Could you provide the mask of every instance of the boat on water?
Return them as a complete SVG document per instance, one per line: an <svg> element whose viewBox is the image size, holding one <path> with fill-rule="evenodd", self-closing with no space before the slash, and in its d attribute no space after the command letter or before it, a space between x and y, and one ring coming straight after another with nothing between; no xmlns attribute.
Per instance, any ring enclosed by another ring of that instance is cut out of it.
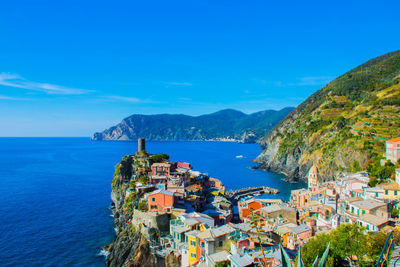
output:
<svg viewBox="0 0 400 267"><path fill-rule="evenodd" d="M237 155L236 158L243 158L243 155Z"/></svg>
<svg viewBox="0 0 400 267"><path fill-rule="evenodd" d="M260 193L256 193L256 194L253 195L255 196L261 196L261 194Z"/></svg>

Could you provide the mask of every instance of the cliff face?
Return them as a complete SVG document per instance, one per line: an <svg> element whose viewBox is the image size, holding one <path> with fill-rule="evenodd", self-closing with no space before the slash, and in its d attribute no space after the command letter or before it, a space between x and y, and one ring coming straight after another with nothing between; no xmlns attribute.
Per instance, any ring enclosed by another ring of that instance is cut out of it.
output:
<svg viewBox="0 0 400 267"><path fill-rule="evenodd" d="M116 230L116 239L106 248L109 252L106 262L106 266L115 267L126 266L130 267L143 266L160 266L177 267L179 266L179 262L174 255L169 255L164 259L156 256L152 254L149 245L148 240L138 231L133 226L130 222L133 212L132 204L140 198L140 195L133 194L127 197L126 191L127 185L123 182L125 178L130 177L135 173L135 169L132 166L133 162L132 158L125 156L121 162L116 165L116 171L112 183L112 189L111 198L115 206L114 212L114 226Z"/></svg>
<svg viewBox="0 0 400 267"><path fill-rule="evenodd" d="M205 140L228 137L248 142L253 142L263 135L285 117L294 108L286 108L279 111L270 110L254 113L248 115L239 111L233 110L224 110L214 113L195 117L191 116L162 114L158 115L133 115L125 119L120 123L100 133L95 133L91 140L135 140L140 137L146 138L147 140L166 141L176 141Z"/></svg>
<svg viewBox="0 0 400 267"><path fill-rule="evenodd" d="M354 171L362 170L367 164L378 163L384 152L384 141L393 137L400 136L400 52L396 51L371 60L339 77L312 95L301 104L261 140L263 151L256 160L259 164L259 168L277 172L283 172L292 180L306 179L307 174L312 165L316 165L323 180L329 180L334 178L336 172L341 170Z"/></svg>

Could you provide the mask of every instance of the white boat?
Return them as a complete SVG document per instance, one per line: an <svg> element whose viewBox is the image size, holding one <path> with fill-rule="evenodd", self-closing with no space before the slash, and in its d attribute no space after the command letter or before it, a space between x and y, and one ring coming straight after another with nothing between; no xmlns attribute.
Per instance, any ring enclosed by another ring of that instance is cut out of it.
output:
<svg viewBox="0 0 400 267"><path fill-rule="evenodd" d="M235 157L237 158L243 158L243 155L239 155L237 156Z"/></svg>

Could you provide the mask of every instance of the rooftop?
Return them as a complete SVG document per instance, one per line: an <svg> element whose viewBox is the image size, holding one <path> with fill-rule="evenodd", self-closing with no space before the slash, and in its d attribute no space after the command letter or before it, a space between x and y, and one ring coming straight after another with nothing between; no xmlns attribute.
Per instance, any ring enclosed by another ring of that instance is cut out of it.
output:
<svg viewBox="0 0 400 267"><path fill-rule="evenodd" d="M183 225L177 225L176 226L172 226L170 227L175 230L173 231L177 233L182 233L186 232L190 230L189 228Z"/></svg>
<svg viewBox="0 0 400 267"><path fill-rule="evenodd" d="M399 137L386 141L389 142L400 142L400 137Z"/></svg>
<svg viewBox="0 0 400 267"><path fill-rule="evenodd" d="M262 208L259 210L268 213L277 212L275 211L283 210L295 212L295 209L290 207L283 206L278 204L274 204Z"/></svg>
<svg viewBox="0 0 400 267"><path fill-rule="evenodd" d="M369 210L377 208L383 206L387 205L386 204L372 199L365 199L367 200L357 201L351 204L360 209Z"/></svg>
<svg viewBox="0 0 400 267"><path fill-rule="evenodd" d="M247 254L243 255L242 258L239 254L229 255L228 257L231 261L235 263L235 267L236 266L244 267L252 264L253 262L253 261L252 257Z"/></svg>
<svg viewBox="0 0 400 267"><path fill-rule="evenodd" d="M394 182L385 183L378 185L380 187L385 190L393 190L400 191L400 187L397 183L393 181Z"/></svg>
<svg viewBox="0 0 400 267"><path fill-rule="evenodd" d="M373 225L378 226L383 224L387 222L388 220L381 217L376 216L371 214L364 214L360 216L358 220L364 222L366 222Z"/></svg>
<svg viewBox="0 0 400 267"><path fill-rule="evenodd" d="M299 234L310 230L312 229L308 226L304 224L300 224L302 225L299 225L295 227L291 228L291 231L296 234Z"/></svg>
<svg viewBox="0 0 400 267"><path fill-rule="evenodd" d="M197 237L198 234L201 233L200 231L196 230L191 230L193 231L186 232L185 235L193 237Z"/></svg>
<svg viewBox="0 0 400 267"><path fill-rule="evenodd" d="M214 263L221 262L227 260L229 255L230 255L227 251L223 250L222 251L209 255L208 258Z"/></svg>
<svg viewBox="0 0 400 267"><path fill-rule="evenodd" d="M152 166L153 168L153 166L156 167L169 167L172 165L168 163L153 163Z"/></svg>
<svg viewBox="0 0 400 267"><path fill-rule="evenodd" d="M149 196L160 193L163 194L173 196L173 193L166 190L160 189L158 190L156 190L150 193L149 192Z"/></svg>

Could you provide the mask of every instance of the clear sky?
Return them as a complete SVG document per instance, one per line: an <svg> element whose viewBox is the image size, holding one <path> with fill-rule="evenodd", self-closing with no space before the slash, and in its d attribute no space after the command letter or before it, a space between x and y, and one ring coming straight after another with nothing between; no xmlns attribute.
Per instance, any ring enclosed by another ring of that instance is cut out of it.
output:
<svg viewBox="0 0 400 267"><path fill-rule="evenodd" d="M209 113L226 108L238 109L248 113L268 109L278 109L288 106L295 106L332 79L369 59L400 48L400 1L269 1L246 0L124 1L53 1L36 1L1 0L0 13L0 136L90 136L93 132L103 130L132 114L180 113L194 115Z"/></svg>

